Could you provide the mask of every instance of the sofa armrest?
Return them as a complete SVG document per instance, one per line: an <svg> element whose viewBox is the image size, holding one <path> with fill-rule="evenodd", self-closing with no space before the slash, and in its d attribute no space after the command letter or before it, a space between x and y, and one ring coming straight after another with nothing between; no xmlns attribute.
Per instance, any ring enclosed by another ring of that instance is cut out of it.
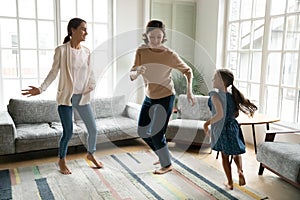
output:
<svg viewBox="0 0 300 200"><path fill-rule="evenodd" d="M268 130L266 131L265 142L273 142L275 138L276 134L291 134L300 133L300 130Z"/></svg>
<svg viewBox="0 0 300 200"><path fill-rule="evenodd" d="M139 115L141 109L141 105L136 103L130 102L128 103L127 104L125 108L124 115L128 117L137 121L138 121Z"/></svg>
<svg viewBox="0 0 300 200"><path fill-rule="evenodd" d="M0 155L10 154L15 153L15 140L16 128L14 122L11 117L7 111L1 111L0 114Z"/></svg>

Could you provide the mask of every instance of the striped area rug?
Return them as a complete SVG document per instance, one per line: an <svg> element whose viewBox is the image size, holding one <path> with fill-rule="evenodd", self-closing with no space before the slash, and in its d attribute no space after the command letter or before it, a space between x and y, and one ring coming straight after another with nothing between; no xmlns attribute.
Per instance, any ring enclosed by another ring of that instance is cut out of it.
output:
<svg viewBox="0 0 300 200"><path fill-rule="evenodd" d="M204 162L188 154L174 156L173 171L163 175L154 175L152 171L160 166L154 166L153 163L158 158L150 151L135 152L118 154L98 158L106 165L103 169L96 169L90 168L91 164L88 160L82 159L72 160L68 161L69 166L72 170L72 175L61 175L58 171L58 167L56 163L48 163L35 166L10 169L0 171L0 199L35 200L35 199L50 200L56 199L61 200L112 199L132 200L155 199L164 199L168 200L179 199L237 199L266 199L266 197L246 187L240 187L235 184L234 190L227 190L220 184L224 178L224 173L209 166Z"/></svg>

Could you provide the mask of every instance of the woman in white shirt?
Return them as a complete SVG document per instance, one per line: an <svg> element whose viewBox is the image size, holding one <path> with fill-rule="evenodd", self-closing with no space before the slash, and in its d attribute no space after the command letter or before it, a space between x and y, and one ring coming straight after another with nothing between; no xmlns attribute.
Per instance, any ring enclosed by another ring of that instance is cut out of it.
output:
<svg viewBox="0 0 300 200"><path fill-rule="evenodd" d="M102 168L103 164L95 159L94 154L96 150L97 131L93 112L90 104L90 92L95 88L96 82L93 76L93 72L90 65L90 53L89 49L81 45L80 43L85 40L87 34L87 28L86 21L79 18L74 18L69 21L67 29L68 33L64 40L63 45L58 46L55 50L54 58L52 68L43 82L40 87L28 86L31 88L22 90L22 94L30 97L41 93L46 90L51 83L55 80L59 71L60 73L56 100L58 105L58 111L63 127L63 133L60 140L59 151L59 166L61 174L72 174L66 163L66 156L68 147L68 143L73 134L73 123L72 119L73 107L77 110L85 124L88 130L87 159L93 162L94 165L98 168Z"/></svg>

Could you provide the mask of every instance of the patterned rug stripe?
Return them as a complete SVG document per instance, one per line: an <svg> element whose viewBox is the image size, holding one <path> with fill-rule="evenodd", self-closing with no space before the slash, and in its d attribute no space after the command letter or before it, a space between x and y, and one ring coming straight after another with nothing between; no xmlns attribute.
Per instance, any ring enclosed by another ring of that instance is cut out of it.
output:
<svg viewBox="0 0 300 200"><path fill-rule="evenodd" d="M181 174L181 177L185 177L187 179L191 182L192 182L192 185L196 185L197 188L200 188L200 190L202 193L204 195L209 198L218 199L223 199L221 200L228 199L232 199L234 200L239 199L234 197L210 181L205 178L195 171L193 170L189 167L178 161L173 157L172 159L175 164L176 164L185 171L180 170L176 172L179 174ZM155 155L149 151L148 152L149 155L154 157ZM203 179L199 179L199 176L203 177L201 178ZM177 161L179 162L177 163L176 161ZM182 164L180 165L179 163L180 163Z"/></svg>
<svg viewBox="0 0 300 200"><path fill-rule="evenodd" d="M244 187L239 186L237 183L233 183L234 187L242 191L253 198L254 199L259 200L263 199L262 198L257 195ZM267 197L263 198L264 199L267 199L265 198Z"/></svg>
<svg viewBox="0 0 300 200"><path fill-rule="evenodd" d="M51 190L49 186L46 178L35 179L39 192L40 198L43 200L55 200L55 199Z"/></svg>
<svg viewBox="0 0 300 200"><path fill-rule="evenodd" d="M177 174L180 177L188 184L192 187L199 191L200 193L208 199L216 200L215 199L217 198L211 195L213 194L208 193L207 190L205 190L198 185L186 176L175 169L173 169L173 172ZM157 156L155 155L149 151L146 153L150 156L155 157ZM173 161L174 163L174 159L172 159ZM219 196L219 195L220 194L216 195ZM224 197L222 196L221 196L222 198Z"/></svg>
<svg viewBox="0 0 300 200"><path fill-rule="evenodd" d="M153 178L157 179L162 186L176 197L176 199L188 199L188 197L181 191L180 190L180 189L176 187L165 179L164 180L163 176L153 175Z"/></svg>
<svg viewBox="0 0 300 200"><path fill-rule="evenodd" d="M151 170L147 169L152 165L149 165L150 159L146 156L148 155L148 151L143 153L138 154L134 153L127 153L128 157L123 156L119 156L119 159L123 161L132 171L135 171L135 174L142 176L144 181L152 190L159 191L160 195L163 199L189 199L187 194L183 191L181 187L178 187L178 184L174 184L174 181L166 179L166 176L162 176L154 175ZM132 161L127 159L130 158L128 159L132 159L137 163L132 163ZM128 166L129 163L133 165ZM137 170L142 170L143 171L139 171ZM189 196L191 195L190 193Z"/></svg>
<svg viewBox="0 0 300 200"><path fill-rule="evenodd" d="M216 200L241 199L246 200L261 199L262 195L248 187L242 187L235 183L234 190L226 190L222 184L220 179L224 178L224 173L205 163L193 156L179 152L172 152L174 160L173 163L173 171L163 175L154 175L152 170L160 168L160 165L153 165L153 161L157 160L157 156L152 151L147 150L135 152L126 152L118 154L96 157L104 163L104 168L100 169L93 168L91 162L85 159L70 160L68 164L72 171L72 175L63 175L59 172L57 162L40 164L36 166L28 166L4 170L0 170L0 200L21 200L25 199L36 200L71 200L75 199L106 200L133 200L148 199L152 200L156 199L177 200L185 199L189 200L200 199Z"/></svg>
<svg viewBox="0 0 300 200"><path fill-rule="evenodd" d="M179 182L177 179L177 183L173 183L175 182L171 180L167 180L168 175L159 176L155 175L152 174L153 178L157 179L160 184L173 195L178 199L189 199L189 198L186 194L182 192L183 188L182 187L184 183L188 184L190 186L196 190L194 191L198 191L199 196L205 197L207 199L211 199L211 196L211 195L204 190L197 186L192 182L190 181L186 181L186 177L181 175L180 173L176 173L182 180L179 181L183 183L179 185L178 182ZM154 159L157 159L156 155L149 151L148 151L145 153ZM173 169L173 173L174 172L177 170ZM131 154L133 158L135 156ZM213 199L215 200L215 198L212 198Z"/></svg>
<svg viewBox="0 0 300 200"><path fill-rule="evenodd" d="M112 195L113 198L119 200L117 199L121 200L122 198L114 188L103 176L98 169L94 169L94 171L100 179L105 185L109 190L111 195ZM91 161L90 161L86 159L85 158L86 162L90 165L88 166L94 166Z"/></svg>
<svg viewBox="0 0 300 200"><path fill-rule="evenodd" d="M141 163L136 157L135 159L135 155L134 157L131 153L127 153L127 155L128 155L135 161L137 162L135 163L141 164Z"/></svg>
<svg viewBox="0 0 300 200"><path fill-rule="evenodd" d="M111 169L112 173L116 173L116 174L119 178L117 183L122 185L118 188L122 188L121 193L122 193L126 192L127 196L123 194L122 197L124 198L128 196L132 199L157 199L147 188L135 179L123 166L111 156L108 156L104 158L108 160L103 160L106 166ZM136 175L146 182L147 177L149 178L152 174L148 172L149 170L144 171L144 169L143 170L141 174L140 167L144 168L145 167L144 163L136 164L136 162L132 160L132 157L127 154L118 154L117 156L119 159L121 161L126 165L128 169L131 169L131 171L134 171ZM147 185L155 191L153 187L148 184Z"/></svg>
<svg viewBox="0 0 300 200"><path fill-rule="evenodd" d="M167 199L175 198L180 199L190 199L193 193L195 195L200 199L210 199L214 200L217 198L215 198L210 194L206 191L201 188L185 176L184 176L175 170L177 169L173 169L173 172L160 176L151 174L154 180L155 178L159 184L160 185L164 187L168 193ZM147 151L145 152L147 156L141 156L141 154L134 154L131 156L135 157L141 161L139 162L145 162L149 164L149 160L148 156L152 157L154 161L158 157L151 151ZM175 179L173 178L176 177Z"/></svg>
<svg viewBox="0 0 300 200"><path fill-rule="evenodd" d="M12 197L11 182L10 177L9 170L1 170L0 173L0 191L1 197L0 195L1 200L8 199L12 199Z"/></svg>
<svg viewBox="0 0 300 200"><path fill-rule="evenodd" d="M20 184L21 180L20 182L20 177L18 173L18 171L15 167L14 169L10 169L10 171L11 177L10 175L11 179L11 184L13 185Z"/></svg>
<svg viewBox="0 0 300 200"><path fill-rule="evenodd" d="M201 175L184 164L179 161L180 160L176 160L173 162L177 164L181 167L186 170L193 175L207 184L225 196L231 200L239 200L227 192L210 181Z"/></svg>
<svg viewBox="0 0 300 200"><path fill-rule="evenodd" d="M114 189L122 199L146 199L151 198L149 199L154 199L153 195L149 192L142 186L117 162L110 156L106 156L104 157L100 157L99 160L104 163L104 168L99 170L99 171L103 176L104 179L107 180ZM91 172L95 172L87 168L88 169L84 170L86 172L86 176L90 178L92 182L96 183L96 184L98 188L102 187L103 188L107 186L99 186L99 182L102 182L98 180L96 181L91 177L96 175L89 173ZM132 158L131 158L126 154L122 154L121 158L122 157L126 157L128 162L128 159L132 165L128 167L132 170L132 166L138 165L134 162L132 162ZM127 166L130 163L126 163ZM112 199L116 199L114 198L109 198ZM85 168L83 167L81 166L81 168ZM103 199L107 200L107 198ZM108 192L110 192L109 189Z"/></svg>
<svg viewBox="0 0 300 200"><path fill-rule="evenodd" d="M213 166L206 162L206 160L202 157L198 155L191 159L191 156L183 156L182 158L182 154L176 154L175 153L176 157L180 158L179 160L202 175L215 184L222 188L227 192L238 199L248 200L259 199L264 199L268 198L267 196L256 191L246 185L241 187L241 186L234 187L234 190L229 190L225 187L223 183L226 179L225 173L224 172L217 169ZM234 180L234 184L238 185L238 180ZM196 181L198 179L189 178L192 180ZM196 159L196 162L194 162L194 159Z"/></svg>
<svg viewBox="0 0 300 200"><path fill-rule="evenodd" d="M42 178L39 170L38 166L34 166L32 169L35 176L35 179L39 179Z"/></svg>
<svg viewBox="0 0 300 200"><path fill-rule="evenodd" d="M226 199L226 198L223 194L218 192L219 191L215 189L217 188L211 187L215 184L209 185L207 185L207 182L198 179L198 178L189 172L193 171L195 171L186 166L186 165L182 164L183 165L181 166L177 165L180 167L185 166L187 167L183 168L185 171L186 172L180 171L178 171L175 169L172 170L180 177L184 179L188 180L187 183L198 190L203 195L209 199ZM149 156L155 157L155 155L149 151L147 152ZM176 163L175 160L177 159L172 158L173 162ZM194 178L193 177L195 177L196 181L195 180L191 180ZM222 190L223 192L227 193L226 191ZM187 168L189 169L191 170L187 170Z"/></svg>
<svg viewBox="0 0 300 200"><path fill-rule="evenodd" d="M174 169L173 168L173 173L175 173L180 177L187 183L198 190L203 194L206 194L207 199L214 200L216 200L216 198L214 197L206 191L197 185L192 181L185 176L181 174L181 173Z"/></svg>
<svg viewBox="0 0 300 200"><path fill-rule="evenodd" d="M111 155L111 157L121 165L131 176L133 178L139 183L148 191L157 199L164 199L158 194L150 187L140 178L133 172L121 161L114 155Z"/></svg>

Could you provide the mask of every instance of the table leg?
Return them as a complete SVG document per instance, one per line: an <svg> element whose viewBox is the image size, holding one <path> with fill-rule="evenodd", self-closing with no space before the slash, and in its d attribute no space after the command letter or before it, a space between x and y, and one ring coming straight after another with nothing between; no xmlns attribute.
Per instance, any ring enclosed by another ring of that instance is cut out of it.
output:
<svg viewBox="0 0 300 200"><path fill-rule="evenodd" d="M255 154L257 153L257 146L256 141L255 130L255 126L253 123L252 126L253 140L254 144ZM269 130L269 123L266 123L266 130Z"/></svg>
<svg viewBox="0 0 300 200"><path fill-rule="evenodd" d="M253 140L255 152L256 155L257 152L256 140L255 131L255 126L256 125L252 124L252 130L253 136Z"/></svg>
<svg viewBox="0 0 300 200"><path fill-rule="evenodd" d="M266 123L266 129L269 130L269 123Z"/></svg>

